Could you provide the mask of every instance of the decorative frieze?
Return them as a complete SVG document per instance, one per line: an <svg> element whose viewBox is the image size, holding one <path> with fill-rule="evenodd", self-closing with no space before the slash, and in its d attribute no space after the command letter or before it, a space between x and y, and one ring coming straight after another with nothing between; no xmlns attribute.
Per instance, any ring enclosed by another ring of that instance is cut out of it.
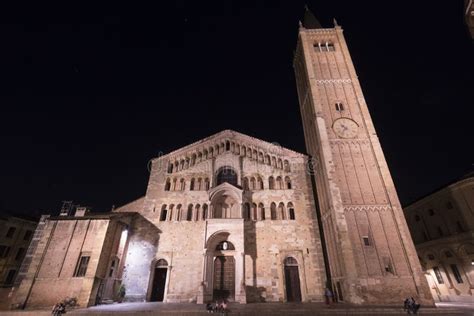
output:
<svg viewBox="0 0 474 316"><path fill-rule="evenodd" d="M345 205L344 207L344 211L347 212L366 211L379 211L377 212L384 211L389 211L393 208L388 204L367 204L363 205Z"/></svg>

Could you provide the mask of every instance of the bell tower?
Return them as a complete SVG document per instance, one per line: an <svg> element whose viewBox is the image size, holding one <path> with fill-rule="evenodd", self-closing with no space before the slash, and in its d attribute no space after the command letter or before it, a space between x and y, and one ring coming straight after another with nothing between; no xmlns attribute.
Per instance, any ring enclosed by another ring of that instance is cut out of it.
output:
<svg viewBox="0 0 474 316"><path fill-rule="evenodd" d="M356 304L374 304L401 303L407 297L413 296L424 304L432 305L433 301L405 220L402 209L362 92L341 27L335 22L333 28L323 28L311 12L306 8L304 19L299 28L297 46L294 59L294 67L307 151L315 160L314 173L317 195L327 252L332 287L339 299Z"/></svg>

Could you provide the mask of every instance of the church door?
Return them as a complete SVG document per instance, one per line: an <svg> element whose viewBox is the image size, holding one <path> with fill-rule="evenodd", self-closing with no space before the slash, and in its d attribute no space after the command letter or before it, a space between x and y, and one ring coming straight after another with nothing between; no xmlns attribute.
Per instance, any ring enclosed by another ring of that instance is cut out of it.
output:
<svg viewBox="0 0 474 316"><path fill-rule="evenodd" d="M214 267L214 287L213 295L214 299L222 299L233 300L235 292L235 262L234 257L230 256L219 256L215 258Z"/></svg>
<svg viewBox="0 0 474 316"><path fill-rule="evenodd" d="M285 268L284 266L285 274L285 280L287 299L288 302L301 302L301 293L299 275L299 271L296 259L290 257L285 260Z"/></svg>
<svg viewBox="0 0 474 316"><path fill-rule="evenodd" d="M152 287L152 292L150 300L153 301L163 301L166 281L167 272L167 268L156 267L155 270L153 282Z"/></svg>

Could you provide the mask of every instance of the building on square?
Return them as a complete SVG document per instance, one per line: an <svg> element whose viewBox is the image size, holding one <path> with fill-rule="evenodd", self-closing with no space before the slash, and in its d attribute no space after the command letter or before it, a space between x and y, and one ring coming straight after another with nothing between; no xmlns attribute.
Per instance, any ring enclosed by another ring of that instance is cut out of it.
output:
<svg viewBox="0 0 474 316"><path fill-rule="evenodd" d="M126 288L125 300L204 303L222 298L240 303L259 302L323 302L325 287L331 288L338 300L356 304L400 304L406 297L413 296L426 305L434 303L423 273L375 130L340 25L324 29L308 9L299 29L294 63L307 155L230 130L226 130L152 160L150 177L144 196L105 214L80 213L44 218L43 233L32 262L16 296L16 303L27 306L50 305L67 296L77 297L80 305L90 305L114 299L120 285Z"/></svg>
<svg viewBox="0 0 474 316"><path fill-rule="evenodd" d="M474 276L474 174L471 173L464 178L418 200L405 208L405 215L423 268L434 299L438 301L458 301L473 302Z"/></svg>

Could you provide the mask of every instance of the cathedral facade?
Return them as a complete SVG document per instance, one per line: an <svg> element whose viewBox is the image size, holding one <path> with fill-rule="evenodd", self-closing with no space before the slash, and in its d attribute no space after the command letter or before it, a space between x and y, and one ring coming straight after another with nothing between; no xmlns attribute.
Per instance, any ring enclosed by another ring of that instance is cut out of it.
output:
<svg viewBox="0 0 474 316"><path fill-rule="evenodd" d="M294 62L298 93L308 156L228 129L153 160L145 196L106 214L95 215L86 213L45 218L36 235L39 241L29 252L31 256L15 300L20 304L51 304L66 296L77 297L80 304L90 305L117 298L118 289L125 289L125 300L204 303L221 298L241 303L256 302L323 301L325 288L331 288L338 300L358 304L398 304L411 295L424 304L432 304L432 298L424 276L386 163L340 27L323 28L308 10L300 27Z"/></svg>

